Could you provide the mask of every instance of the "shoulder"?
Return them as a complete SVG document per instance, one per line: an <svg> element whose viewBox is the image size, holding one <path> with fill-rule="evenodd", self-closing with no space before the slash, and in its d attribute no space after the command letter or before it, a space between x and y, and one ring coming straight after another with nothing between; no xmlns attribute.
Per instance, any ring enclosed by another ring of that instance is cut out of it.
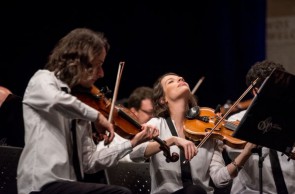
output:
<svg viewBox="0 0 295 194"><path fill-rule="evenodd" d="M44 83L42 82L48 83L49 80L53 80L55 76L54 76L53 72L51 72L47 70L39 70L35 72L32 76L29 81L30 84L39 84Z"/></svg>
<svg viewBox="0 0 295 194"><path fill-rule="evenodd" d="M160 136L163 137L167 137L171 136L170 128L169 127L165 119L165 118L160 117L158 118L153 118L148 121L147 124L149 124L157 128L160 132Z"/></svg>
<svg viewBox="0 0 295 194"><path fill-rule="evenodd" d="M163 125L161 124L166 123L166 120L164 118L160 117L154 117L150 119L147 123L147 124L157 126Z"/></svg>
<svg viewBox="0 0 295 194"><path fill-rule="evenodd" d="M35 78L40 78L49 77L47 78L51 77L51 78L55 77L54 73L50 71L43 69L39 69L41 70L36 71L32 77L33 78L37 79Z"/></svg>
<svg viewBox="0 0 295 194"><path fill-rule="evenodd" d="M8 89L4 87L0 86L0 108L1 106L6 99L6 98L11 94L13 93Z"/></svg>
<svg viewBox="0 0 295 194"><path fill-rule="evenodd" d="M11 94L12 93L8 88L1 86L0 87L0 94Z"/></svg>
<svg viewBox="0 0 295 194"><path fill-rule="evenodd" d="M34 75L31 78L29 82L29 85L32 86L39 86L44 87L50 85L54 85L60 88L62 86L66 86L65 82L64 84L60 79L58 79L54 73L50 71L45 69L41 69L41 70L36 71ZM41 86L42 85L44 86Z"/></svg>

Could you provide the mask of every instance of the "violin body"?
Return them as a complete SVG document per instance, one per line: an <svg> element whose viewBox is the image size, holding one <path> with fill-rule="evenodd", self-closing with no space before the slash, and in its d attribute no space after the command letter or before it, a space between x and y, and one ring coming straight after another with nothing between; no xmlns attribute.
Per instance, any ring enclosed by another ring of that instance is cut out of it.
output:
<svg viewBox="0 0 295 194"><path fill-rule="evenodd" d="M222 121L216 127L216 123L220 120L219 119L218 115L215 114L213 109L206 107L202 107L201 109L200 107L200 112L198 118L194 119L189 119L185 120L184 125L184 133L186 137L187 138L193 141L197 144L199 142L203 140L207 133L212 131L213 130L214 130L209 138L213 138L218 139L222 141L227 145L233 148L239 149L243 149L247 142L236 138L231 136L233 133L239 122Z"/></svg>
<svg viewBox="0 0 295 194"><path fill-rule="evenodd" d="M126 108L121 105L116 105L114 108L113 117L113 121L115 132L125 139L132 139L137 133L141 131L141 125L137 122L137 118L136 115ZM107 118L109 117L111 105L111 101L105 97L105 96L99 89L94 86L90 87L92 88L83 88L78 87L74 89L73 88L72 94L74 95L80 100L86 104L96 109L97 110ZM98 135L94 133L95 137Z"/></svg>

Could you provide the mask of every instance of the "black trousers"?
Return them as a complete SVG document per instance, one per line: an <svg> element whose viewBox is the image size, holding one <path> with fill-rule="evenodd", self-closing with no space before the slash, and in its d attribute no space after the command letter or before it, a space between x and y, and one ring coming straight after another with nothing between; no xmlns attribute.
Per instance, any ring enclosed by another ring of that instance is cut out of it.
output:
<svg viewBox="0 0 295 194"><path fill-rule="evenodd" d="M172 193L173 194L207 194L207 192L201 187L197 185L188 185L190 186L183 187L183 188Z"/></svg>
<svg viewBox="0 0 295 194"><path fill-rule="evenodd" d="M66 181L60 181L56 182L50 183L42 187L41 191L37 192L32 192L29 194L132 194L131 190L127 188L120 186L115 185L111 185L95 183L78 182Z"/></svg>

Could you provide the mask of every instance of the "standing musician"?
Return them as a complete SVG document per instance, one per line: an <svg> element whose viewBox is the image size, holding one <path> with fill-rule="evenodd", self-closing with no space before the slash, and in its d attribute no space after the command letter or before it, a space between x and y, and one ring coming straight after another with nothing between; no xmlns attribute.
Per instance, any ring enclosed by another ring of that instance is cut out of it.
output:
<svg viewBox="0 0 295 194"><path fill-rule="evenodd" d="M154 117L146 123L156 126L160 131L159 137L165 141L170 147L171 151L178 153L181 159L176 162L166 162L165 158L160 151L159 146L154 142L150 141L137 146L130 154L130 158L135 161L150 159L151 191L152 194L161 193L161 194L180 193L214 193L214 188L209 186L210 176L217 187L223 187L231 183L231 180L237 175L239 170L245 163L252 153L251 149L257 146L248 142L240 155L236 157L234 161L226 166L222 154L223 144L220 140L209 138L201 147L197 148L194 142L186 139L184 131L184 123L186 119L186 114L191 108L196 106L196 100L190 90L189 86L182 77L174 73L170 73L160 76L154 85L153 91Z"/></svg>
<svg viewBox="0 0 295 194"><path fill-rule="evenodd" d="M285 155L278 151L276 151L279 158L279 164L281 168L287 191L288 192L284 192L277 190L274 178L274 176L278 176L272 174L272 166L270 160L270 148L262 147L261 154L263 159L262 174L262 192L267 194L288 193L295 193L295 187L294 183L295 177L295 160L288 160L288 156ZM241 194L245 193L250 194L257 194L261 192L261 187L259 179L259 154L253 154L248 160L245 164L243 168L233 182L231 192L233 194L239 193ZM248 71L246 75L246 84L249 86L258 76L260 79L252 90L252 94L255 95L259 88L262 84L265 79L269 76L274 69L285 71L285 69L282 64L281 64L266 60L255 63ZM240 112L233 115L228 118L229 121L240 121L244 115L246 110ZM225 146L229 155L232 159L242 151Z"/></svg>
<svg viewBox="0 0 295 194"><path fill-rule="evenodd" d="M103 138L106 144L110 143L114 137L114 127L112 123L107 120L105 116L96 109L85 103L75 96L71 94L71 90L78 85L89 89L94 84L96 80L104 76L104 72L102 66L109 49L109 45L103 33L99 32L95 32L86 28L77 28L70 32L59 41L53 50L44 69L37 71L30 80L25 91L23 99L23 112L25 128L25 145L21 155L17 171L17 184L19 194L37 193L40 194L66 194L75 193L79 194L124 193L132 193L129 189L120 186L82 182L83 177L83 173L94 173L109 166L116 165L119 160L131 151L137 145L158 136L158 130L152 126L148 125L142 125L142 131L138 133L130 140L112 147L97 148L92 137L92 123L94 123L97 131Z"/></svg>

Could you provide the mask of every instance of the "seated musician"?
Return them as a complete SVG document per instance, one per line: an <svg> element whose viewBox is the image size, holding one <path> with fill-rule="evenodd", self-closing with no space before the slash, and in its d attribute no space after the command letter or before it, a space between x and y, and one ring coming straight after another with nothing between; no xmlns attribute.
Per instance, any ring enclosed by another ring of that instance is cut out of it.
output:
<svg viewBox="0 0 295 194"><path fill-rule="evenodd" d="M252 153L251 149L257 146L248 142L240 155L236 157L234 161L226 166L222 156L223 143L219 140L210 137L201 147L196 147L194 142L186 139L185 134L184 123L187 111L192 107L196 106L196 100L190 90L189 86L182 77L174 73L168 73L158 78L153 87L153 98L154 114L155 118L150 119L147 123L155 126L161 131L159 137L165 141L170 148L171 152L175 152L180 155L180 160L167 162L167 158L162 153L157 142L149 141L137 146L130 154L130 158L134 161L140 161L150 158L151 193L170 193L214 193L214 188L208 185L211 177L216 187L224 187L231 183L232 179L237 176L239 167L243 166Z"/></svg>
<svg viewBox="0 0 295 194"><path fill-rule="evenodd" d="M231 192L232 194L241 193L248 193L259 194L260 192L267 193L295 193L295 187L294 183L295 177L295 160L288 160L288 156L285 155L278 151L273 152L278 155L279 159L279 165L281 169L283 176L284 182L286 182L281 185L285 185L283 191L279 188L276 187L275 176L279 176L273 173L272 165L270 158L270 152L273 153L269 148L262 147L260 151L261 153L261 158L258 153L253 154L243 166L238 175L234 180L232 185ZM266 78L275 69L285 71L285 69L282 64L281 64L266 60L260 61L251 66L246 75L246 84L249 86L255 79L260 78L256 84L252 91L253 95L256 95L256 92ZM240 121L245 114L246 110L244 110L235 114L234 114L228 118L228 121ZM242 151L240 150L231 148L226 145L226 150L230 158L233 159ZM260 166L260 158L262 160L261 177L259 176ZM260 177L263 182L260 183Z"/></svg>
<svg viewBox="0 0 295 194"><path fill-rule="evenodd" d="M1 125L0 136L0 145L6 145L10 146L23 147L24 145L24 128L22 110L22 97L19 96L13 93L8 89L6 87L0 86L0 121Z"/></svg>

